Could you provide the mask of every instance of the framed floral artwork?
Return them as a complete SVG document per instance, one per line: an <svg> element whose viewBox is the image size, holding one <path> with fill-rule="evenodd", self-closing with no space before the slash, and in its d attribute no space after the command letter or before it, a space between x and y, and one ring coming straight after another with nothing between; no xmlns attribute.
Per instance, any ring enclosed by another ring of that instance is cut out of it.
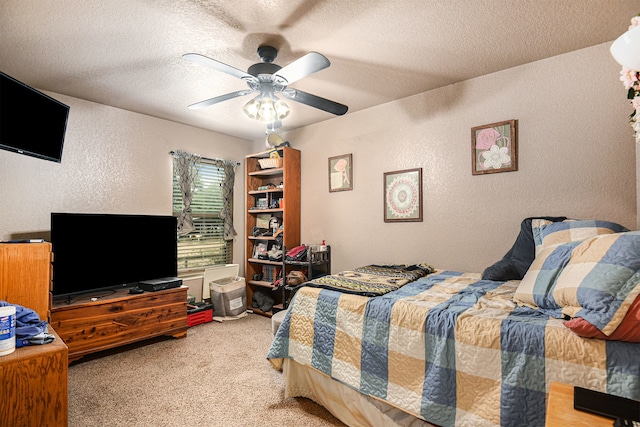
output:
<svg viewBox="0 0 640 427"><path fill-rule="evenodd" d="M472 142L472 175L478 175L502 172L517 171L517 120L509 120L482 126L474 127L471 130Z"/></svg>
<svg viewBox="0 0 640 427"><path fill-rule="evenodd" d="M422 222L423 217L422 175L422 168L418 168L384 173L384 222Z"/></svg>
<svg viewBox="0 0 640 427"><path fill-rule="evenodd" d="M329 176L329 191L332 192L352 190L353 186L352 159L352 153L339 156L331 157L328 160Z"/></svg>

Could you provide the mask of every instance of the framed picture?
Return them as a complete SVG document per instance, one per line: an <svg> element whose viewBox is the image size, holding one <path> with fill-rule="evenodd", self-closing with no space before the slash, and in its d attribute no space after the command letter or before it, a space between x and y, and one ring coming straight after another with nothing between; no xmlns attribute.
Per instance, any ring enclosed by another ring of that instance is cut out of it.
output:
<svg viewBox="0 0 640 427"><path fill-rule="evenodd" d="M422 168L418 168L384 173L384 222L421 222L423 218L422 172Z"/></svg>
<svg viewBox="0 0 640 427"><path fill-rule="evenodd" d="M268 243L265 241L259 241L254 244L253 257L254 258L262 259L266 259L267 255L267 251Z"/></svg>
<svg viewBox="0 0 640 427"><path fill-rule="evenodd" d="M482 126L474 127L471 130L472 142L472 174L477 175L513 171L517 171L517 120L509 120Z"/></svg>
<svg viewBox="0 0 640 427"><path fill-rule="evenodd" d="M328 162L329 190L331 192L353 190L352 158L352 154L346 154L341 156L329 157Z"/></svg>
<svg viewBox="0 0 640 427"><path fill-rule="evenodd" d="M256 227L267 229L265 228L269 228L269 224L271 216L270 214L258 214L256 217Z"/></svg>

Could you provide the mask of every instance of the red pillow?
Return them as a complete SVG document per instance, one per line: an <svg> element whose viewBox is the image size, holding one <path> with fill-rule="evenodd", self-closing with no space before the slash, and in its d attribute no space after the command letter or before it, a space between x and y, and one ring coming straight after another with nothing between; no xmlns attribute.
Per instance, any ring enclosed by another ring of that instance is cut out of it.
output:
<svg viewBox="0 0 640 427"><path fill-rule="evenodd" d="M631 305L628 311L620 324L609 337L605 335L593 325L581 318L577 317L565 322L564 325L578 335L587 338L594 338L606 340L624 341L640 343L640 297L637 297Z"/></svg>

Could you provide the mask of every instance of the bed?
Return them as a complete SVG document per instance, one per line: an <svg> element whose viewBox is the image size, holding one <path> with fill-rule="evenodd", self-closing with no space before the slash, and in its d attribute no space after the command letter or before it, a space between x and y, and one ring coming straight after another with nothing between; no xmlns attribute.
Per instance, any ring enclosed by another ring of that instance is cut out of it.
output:
<svg viewBox="0 0 640 427"><path fill-rule="evenodd" d="M425 264L406 267L411 273L400 281L396 274L389 275L390 287L374 293L360 282L351 287L347 282L357 280L359 269L307 284L297 292L275 337L267 357L275 369L282 369L285 380L285 396L303 396L320 403L348 425L544 426L546 402L551 382L565 383L640 400L640 302L640 234L610 222L569 220L544 218L527 218L510 254L481 274L427 269ZM380 276L378 282L385 281L381 266L367 266L362 270ZM525 264L523 277L516 271ZM523 257L521 250L531 253Z"/></svg>

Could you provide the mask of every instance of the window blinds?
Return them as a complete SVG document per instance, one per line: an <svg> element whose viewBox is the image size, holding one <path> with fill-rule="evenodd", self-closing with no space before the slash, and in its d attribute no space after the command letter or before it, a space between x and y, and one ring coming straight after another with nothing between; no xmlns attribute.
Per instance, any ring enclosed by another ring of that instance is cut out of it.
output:
<svg viewBox="0 0 640 427"><path fill-rule="evenodd" d="M193 199L191 205L192 216L195 229L187 234L178 236L178 270L200 268L212 265L230 263L232 259L232 241L224 240L224 221L219 217L223 206L223 200L221 188L225 178L223 168L216 166L211 162L203 159L195 165L198 171L194 186ZM174 170L172 203L174 216L179 216L183 208L182 198L177 177Z"/></svg>

